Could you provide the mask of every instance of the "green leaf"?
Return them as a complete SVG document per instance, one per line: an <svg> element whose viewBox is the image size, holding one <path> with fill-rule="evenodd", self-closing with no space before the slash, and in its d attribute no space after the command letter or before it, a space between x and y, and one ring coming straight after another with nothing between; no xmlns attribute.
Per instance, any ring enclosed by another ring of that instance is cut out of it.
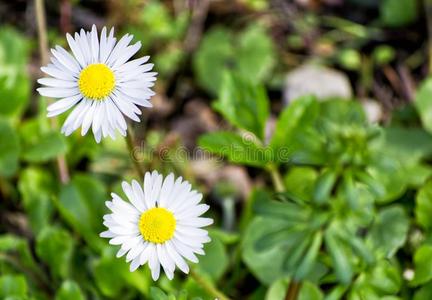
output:
<svg viewBox="0 0 432 300"><path fill-rule="evenodd" d="M386 189L383 182L372 177L370 173L365 171L362 171L358 170L358 171L354 173L355 178L360 182L365 184L372 193L376 198L381 199L386 197ZM376 174L379 178L380 173Z"/></svg>
<svg viewBox="0 0 432 300"><path fill-rule="evenodd" d="M145 8L136 10L136 18L134 23L125 24L124 32L127 32L135 36L137 40L141 41L143 46L143 50L147 51L156 44L163 45L163 49L170 48L180 48L175 45L184 37L185 32L188 27L190 19L189 13L185 11L179 11L175 14L172 14L169 8L164 3L154 0L147 2ZM127 6L131 9L135 9L137 7ZM141 29L146 27L146 32Z"/></svg>
<svg viewBox="0 0 432 300"><path fill-rule="evenodd" d="M310 167L298 167L294 166L289 169L288 173L284 175L284 180L287 191L292 195L300 199L303 199L309 202L312 198L314 185L316 180L318 176L318 172L314 168Z"/></svg>
<svg viewBox="0 0 432 300"><path fill-rule="evenodd" d="M275 228L286 225L283 221L278 219L274 220L269 218L255 217L249 225L244 234L242 258L245 263L255 277L265 284L270 284L275 280L283 277L288 274L282 270L282 265L286 256L286 249L279 247L273 247L269 248L264 251L256 249L255 246L258 240L270 233ZM269 268L269 262L271 262L271 268Z"/></svg>
<svg viewBox="0 0 432 300"><path fill-rule="evenodd" d="M417 223L425 229L432 229L432 218L431 220L432 212L432 181L428 181L422 188L418 190L416 197L415 216Z"/></svg>
<svg viewBox="0 0 432 300"><path fill-rule="evenodd" d="M431 155L432 153L432 135L421 128L415 128L389 127L383 129L385 140L384 151L395 157L400 157L404 162L409 161L416 162ZM412 147L412 145L416 145L416 147Z"/></svg>
<svg viewBox="0 0 432 300"><path fill-rule="evenodd" d="M404 180L405 180L408 187L412 187L416 188L420 187L424 185L428 178L432 176L432 167L429 165L425 163L415 163L411 164L408 164L404 165L402 170L400 170L404 176Z"/></svg>
<svg viewBox="0 0 432 300"><path fill-rule="evenodd" d="M291 226L285 222L277 227L273 227L273 230L265 235L261 236L256 242L255 246L257 251L264 251L276 247L284 246L286 249L298 246L298 245L304 238L304 227L298 226Z"/></svg>
<svg viewBox="0 0 432 300"><path fill-rule="evenodd" d="M256 203L255 201L253 208L256 213L273 219L280 219L284 220L287 224L303 222L307 221L310 215L309 210L299 205L293 203L287 202L283 202L265 199L259 199Z"/></svg>
<svg viewBox="0 0 432 300"><path fill-rule="evenodd" d="M208 90L214 94L217 94L221 86L224 70L230 68L230 63L233 59L235 50L232 46L232 38L231 33L228 29L221 27L214 27L206 33L201 42L201 44L194 57L194 69L199 83Z"/></svg>
<svg viewBox="0 0 432 300"><path fill-rule="evenodd" d="M394 60L396 56L396 52L394 48L390 46L386 45L380 45L373 49L372 56L374 63L380 66L388 64Z"/></svg>
<svg viewBox="0 0 432 300"><path fill-rule="evenodd" d="M334 287L333 287L328 293L325 298L325 300L335 300L344 299L342 298L348 288L348 286L344 285L338 285Z"/></svg>
<svg viewBox="0 0 432 300"><path fill-rule="evenodd" d="M368 238L370 244L376 249L380 250L387 257L391 257L396 253L399 248L403 246L406 240L409 227L409 220L403 207L397 205L393 205L382 209L378 214L371 228Z"/></svg>
<svg viewBox="0 0 432 300"><path fill-rule="evenodd" d="M350 207L354 210L358 209L359 205L358 201L360 196L358 190L355 185L352 172L351 170L345 170L341 186L342 187L343 195L347 200L348 203Z"/></svg>
<svg viewBox="0 0 432 300"><path fill-rule="evenodd" d="M45 226L51 222L51 217L53 213L53 206L51 200L55 193L55 183L51 173L45 170L33 167L29 167L21 172L21 174L19 178L18 187L25 210L30 222L31 226L33 232L37 233Z"/></svg>
<svg viewBox="0 0 432 300"><path fill-rule="evenodd" d="M285 256L285 260L283 264L283 269L289 274L295 274L299 266L302 261L304 254L310 246L312 240L311 233L305 232L301 238L297 241L296 246L288 249L282 246L284 245L279 242L279 247L285 249L287 253Z"/></svg>
<svg viewBox="0 0 432 300"><path fill-rule="evenodd" d="M320 109L321 107L320 116L321 118L329 120L337 124L356 125L361 125L363 126L367 124L367 119L363 108L359 101L349 101L338 99L327 99L329 100L320 103Z"/></svg>
<svg viewBox="0 0 432 300"><path fill-rule="evenodd" d="M9 296L23 297L27 296L27 283L25 277L22 275L4 275L0 277L0 298L4 299L5 298Z"/></svg>
<svg viewBox="0 0 432 300"><path fill-rule="evenodd" d="M200 258L197 268L202 272L210 276L213 281L216 282L221 278L227 269L229 265L229 259L224 244L215 236L211 234L211 242L204 245L204 250L206 254Z"/></svg>
<svg viewBox="0 0 432 300"><path fill-rule="evenodd" d="M255 193L251 201L255 202L256 210L265 217L258 216L254 218L247 228L244 234L243 247L243 260L255 276L261 281L266 284L270 283L274 280L289 275L294 275L299 266L303 263L301 272L304 272L304 277L310 280L317 280L327 272L327 267L315 262L315 253L318 249L319 240L319 236L315 237L312 233L315 228L314 225L319 223L323 219L319 217L310 224L308 217L304 217L309 215L307 207L304 212L301 208L296 210L289 209L297 206L288 202L283 202L269 201L270 196L260 191L260 193ZM312 249L305 260L305 255L311 247ZM268 262L271 262L273 268L268 268Z"/></svg>
<svg viewBox="0 0 432 300"><path fill-rule="evenodd" d="M375 185L380 189L382 189L382 192L368 182L365 182L377 196L376 201L381 204L386 203L399 199L407 189L408 179L407 181L407 176L404 172L404 165L397 160L390 157L382 157L381 160L382 165L380 166L371 167L368 171L372 177Z"/></svg>
<svg viewBox="0 0 432 300"><path fill-rule="evenodd" d="M169 299L167 295L161 289L157 287L150 287L150 296L152 300L167 300Z"/></svg>
<svg viewBox="0 0 432 300"><path fill-rule="evenodd" d="M192 299L196 300L213 299L212 295L205 289L200 285L202 284L198 284L195 279L188 275L182 287L187 293L187 300ZM201 274L202 280L207 284L212 284L210 279L206 276Z"/></svg>
<svg viewBox="0 0 432 300"><path fill-rule="evenodd" d="M414 259L415 275L413 281L412 279L411 285L416 286L426 283L432 279L432 266L430 263L430 259L432 256L432 246L428 245L424 245L417 249L414 255Z"/></svg>
<svg viewBox="0 0 432 300"><path fill-rule="evenodd" d="M67 148L64 136L60 132L55 131L49 132L42 135L31 145L25 145L23 148L22 155L23 159L29 162L39 163L49 161L57 156L65 153Z"/></svg>
<svg viewBox="0 0 432 300"><path fill-rule="evenodd" d="M353 274L351 263L349 259L349 254L344 244L340 242L331 226L325 233L325 242L326 248L331 257L336 276L342 284L347 284L351 281Z"/></svg>
<svg viewBox="0 0 432 300"><path fill-rule="evenodd" d="M402 283L402 278L401 273L397 266L393 264L388 260L380 260L377 264L368 278L368 280L373 287L381 293L388 295L393 295L397 294L401 287Z"/></svg>
<svg viewBox="0 0 432 300"><path fill-rule="evenodd" d="M177 298L176 298L173 296L174 297L169 300L188 300L188 294L186 290L181 290L178 294Z"/></svg>
<svg viewBox="0 0 432 300"><path fill-rule="evenodd" d="M267 97L266 90L261 86L254 85L249 81L229 73L225 73L217 101L213 105L215 109L223 115L225 119L238 128L246 130L256 135L259 139L264 140L264 131L267 120L269 116L269 101Z"/></svg>
<svg viewBox="0 0 432 300"><path fill-rule="evenodd" d="M324 295L323 293L317 285L312 283L308 281L304 281L302 284L298 297L299 300L320 300L324 299Z"/></svg>
<svg viewBox="0 0 432 300"><path fill-rule="evenodd" d="M70 271L72 255L74 246L74 242L72 236L64 229L57 227L45 227L36 238L36 252L39 258L49 266L52 274L61 278L65 278L69 275Z"/></svg>
<svg viewBox="0 0 432 300"><path fill-rule="evenodd" d="M147 266L140 268L133 272L129 272L129 264L123 259L116 258L117 249L111 246L105 246L102 250L102 256L92 261L91 268L93 276L93 280L98 288L104 296L112 298L119 298L126 287L129 289L133 288L137 290L142 294L148 295L151 282L149 270Z"/></svg>
<svg viewBox="0 0 432 300"><path fill-rule="evenodd" d="M313 196L314 201L318 204L322 204L329 201L330 195L336 181L337 177L337 175L335 171L331 170L325 170L318 178L316 182L316 183Z"/></svg>
<svg viewBox="0 0 432 300"><path fill-rule="evenodd" d="M125 287L126 283L124 280L125 273L129 272L127 264L122 260L115 257L115 252L111 249L107 248L103 256L99 259L93 262L92 266L92 270L95 284L104 296L111 297L113 298L119 295L123 288Z"/></svg>
<svg viewBox="0 0 432 300"><path fill-rule="evenodd" d="M432 282L430 282L420 287L415 293L413 297L413 300L428 300L432 299Z"/></svg>
<svg viewBox="0 0 432 300"><path fill-rule="evenodd" d="M6 120L0 119L0 172L0 176L4 176L8 177L14 175L18 168L18 161L20 150L20 145L18 136L15 131Z"/></svg>
<svg viewBox="0 0 432 300"><path fill-rule="evenodd" d="M358 50L352 49L343 49L337 53L337 58L338 60L340 65L344 68L348 70L354 71L358 71L360 68L362 63L361 59L361 55Z"/></svg>
<svg viewBox="0 0 432 300"><path fill-rule="evenodd" d="M430 133L432 133L432 78L429 77L423 81L417 91L414 101L415 106L420 117L424 128Z"/></svg>
<svg viewBox="0 0 432 300"><path fill-rule="evenodd" d="M351 289L348 296L346 298L350 300L370 299L371 300L381 300L381 298L378 294L371 286L367 285L358 285Z"/></svg>
<svg viewBox="0 0 432 300"><path fill-rule="evenodd" d="M275 61L273 42L262 26L258 25L251 25L243 32L241 34L239 38L239 44L236 50L236 56L238 63L239 74L253 82L259 82L268 77L274 65Z"/></svg>
<svg viewBox="0 0 432 300"><path fill-rule="evenodd" d="M75 230L82 235L93 248L98 249L104 242L97 236L103 229L102 220L105 209L105 202L107 198L106 188L102 182L90 176L86 175L76 174L68 185L62 186L58 204L60 213L64 220Z"/></svg>
<svg viewBox="0 0 432 300"><path fill-rule="evenodd" d="M284 109L278 118L274 132L269 145L273 150L276 162L281 163L286 163L291 160L298 161L310 160L311 152L316 149L319 136L313 128L313 124L318 116L319 111L319 107L318 103L314 97L308 96L297 100Z"/></svg>
<svg viewBox="0 0 432 300"><path fill-rule="evenodd" d="M380 17L383 23L388 26L393 27L398 27L406 25L413 22L417 19L417 1L411 0L382 0L380 3Z"/></svg>
<svg viewBox="0 0 432 300"><path fill-rule="evenodd" d="M257 167L265 167L271 160L271 153L265 148L257 144L253 141L231 132L220 131L220 132L209 133L201 136L198 143L203 149L217 155L227 157L229 161L240 164L244 164Z"/></svg>
<svg viewBox="0 0 432 300"><path fill-rule="evenodd" d="M0 71L0 115L7 117L19 115L25 108L30 97L30 81L26 73L22 73L14 75L14 78L6 77L2 77Z"/></svg>
<svg viewBox="0 0 432 300"><path fill-rule="evenodd" d="M248 27L241 33L235 34L230 30L224 27L214 27L208 31L202 39L201 44L194 57L194 70L199 83L211 93L217 94L221 87L224 72L233 72L250 81L261 83L268 78L275 63L275 50L271 39L261 25L253 24Z"/></svg>
<svg viewBox="0 0 432 300"><path fill-rule="evenodd" d="M14 28L6 26L2 26L0 33L0 64L2 65L1 74L13 74L18 72L22 70L13 70L15 69L23 68L22 71L23 71L28 61L29 49L29 42L25 36Z"/></svg>
<svg viewBox="0 0 432 300"><path fill-rule="evenodd" d="M245 0L245 4L246 4L252 9L259 11L265 10L270 4L265 0Z"/></svg>
<svg viewBox="0 0 432 300"><path fill-rule="evenodd" d="M160 76L164 78L171 76L178 70L184 60L185 54L182 48L173 47L163 50L155 55L155 64L157 67L158 74L162 74Z"/></svg>
<svg viewBox="0 0 432 300"><path fill-rule="evenodd" d="M312 269L313 266L316 262L320 248L322 243L323 235L321 231L317 231L319 232L315 233L314 237L309 247L295 273L295 274L294 278L297 280L301 280L305 278L309 273Z"/></svg>
<svg viewBox="0 0 432 300"><path fill-rule="evenodd" d="M0 253L7 253L18 257L22 265L28 269L33 270L40 271L34 260L27 241L26 239L9 234L0 235ZM2 258L0 255L0 261Z"/></svg>
<svg viewBox="0 0 432 300"><path fill-rule="evenodd" d="M75 282L71 280L67 280L62 283L61 288L57 291L56 295L55 300L84 300L86 299L78 284Z"/></svg>
<svg viewBox="0 0 432 300"><path fill-rule="evenodd" d="M288 279L278 279L280 280L275 280L270 286L267 291L265 295L265 300L281 300L285 299L286 292L288 287L289 281Z"/></svg>
<svg viewBox="0 0 432 300"><path fill-rule="evenodd" d="M360 273L351 287L347 299L386 299L391 300L401 299L392 295L398 295L402 285L402 276L401 271L397 265L389 260L384 259L377 262L377 264L372 268Z"/></svg>
<svg viewBox="0 0 432 300"><path fill-rule="evenodd" d="M226 231L222 229L218 228L208 228L209 234L210 236L214 236L218 239L224 244L227 245L231 245L236 243L239 241L240 237L239 233L236 232Z"/></svg>
<svg viewBox="0 0 432 300"><path fill-rule="evenodd" d="M20 114L24 109L29 99L30 93L30 82L27 71L27 63L29 55L29 43L27 39L15 29L7 26L3 26L0 30L0 115L5 116L15 116Z"/></svg>
<svg viewBox="0 0 432 300"><path fill-rule="evenodd" d="M375 259L372 252L366 244L364 240L356 235L356 234L357 233L348 231L347 228L339 227L338 227L334 229L337 233L339 237L345 241L349 246L351 246L352 250L359 256L369 265L373 264L375 260Z"/></svg>

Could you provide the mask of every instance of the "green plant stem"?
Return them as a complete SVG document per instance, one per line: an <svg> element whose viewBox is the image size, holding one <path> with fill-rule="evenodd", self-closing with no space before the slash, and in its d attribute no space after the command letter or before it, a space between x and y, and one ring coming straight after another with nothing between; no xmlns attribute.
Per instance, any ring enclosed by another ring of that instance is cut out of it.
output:
<svg viewBox="0 0 432 300"><path fill-rule="evenodd" d="M231 300L224 293L219 290L210 282L204 278L202 277L192 269L191 268L190 273L190 274L195 281L207 292L214 297L219 300Z"/></svg>
<svg viewBox="0 0 432 300"><path fill-rule="evenodd" d="M222 202L223 214L223 228L227 231L232 231L234 227L236 215L235 217L235 199L231 196L229 196L224 198Z"/></svg>
<svg viewBox="0 0 432 300"><path fill-rule="evenodd" d="M297 282L293 280L291 280L286 293L285 300L296 300L298 296L300 290L301 284L301 282Z"/></svg>
<svg viewBox="0 0 432 300"><path fill-rule="evenodd" d="M268 170L269 170L273 183L274 186L277 192L284 192L285 188L282 177L276 165L271 165ZM298 297L299 291L301 286L301 282L298 282L293 279L292 278L289 285L285 296L285 300L296 300Z"/></svg>
<svg viewBox="0 0 432 300"><path fill-rule="evenodd" d="M126 137L125 138L129 152L129 156L131 159L133 164L136 171L142 180L144 177L144 172L139 162L139 158L136 155L135 151L135 147L134 138L132 134L132 130L131 130L128 128Z"/></svg>
<svg viewBox="0 0 432 300"><path fill-rule="evenodd" d="M425 15L427 23L428 37L428 50L429 66L428 71L430 76L432 73L432 0L423 0Z"/></svg>
<svg viewBox="0 0 432 300"><path fill-rule="evenodd" d="M8 190L7 183L4 178L0 177L0 197L2 197L2 199L8 199L9 194Z"/></svg>
<svg viewBox="0 0 432 300"><path fill-rule="evenodd" d="M268 169L272 179L273 184L277 192L284 192L285 190L285 189L281 175L279 172L278 168L276 166L272 165Z"/></svg>
<svg viewBox="0 0 432 300"><path fill-rule="evenodd" d="M45 12L44 5L44 0L35 0L35 7L37 26L40 56L41 58L41 64L44 65L48 64L49 60L48 53L48 42L47 33ZM56 160L57 164L57 167L61 182L66 185L70 181L70 177L68 168L65 157L64 155L58 155ZM50 118L52 128L57 128L57 118ZM48 102L51 101L47 98Z"/></svg>

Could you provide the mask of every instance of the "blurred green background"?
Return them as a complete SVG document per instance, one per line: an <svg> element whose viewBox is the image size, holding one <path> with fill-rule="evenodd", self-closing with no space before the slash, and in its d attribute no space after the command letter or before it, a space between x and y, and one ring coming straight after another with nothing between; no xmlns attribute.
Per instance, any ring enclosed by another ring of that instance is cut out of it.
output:
<svg viewBox="0 0 432 300"><path fill-rule="evenodd" d="M144 171L156 169L165 174L172 172L189 180L211 207L207 215L216 220L209 230L212 242L205 246L206 253L193 268L205 284L177 271L172 282L164 276L157 282L152 282L147 265L130 274L128 263L115 257L117 248L97 236L103 230L102 217L107 211L104 204L112 191L121 194L121 180L139 179L130 160L131 155L122 136L96 144L91 135L82 137L79 132L67 138L61 135L59 129L67 114L60 116L54 125L46 116L47 101L35 93L41 60L37 31L35 1L0 1L0 299L49 299L66 300L101 299L214 299L208 288L216 288L232 299L373 300L432 299L432 76L432 1L405 0L109 0L45 0L45 8L49 46L61 45L67 49L65 33L96 27L115 26L117 37L128 32L144 45L138 55L150 55L158 75L152 109L144 109L141 123L130 124L134 132L134 153ZM65 157L71 180L60 180L56 163L59 157ZM297 296L286 292L295 285L300 289Z"/></svg>

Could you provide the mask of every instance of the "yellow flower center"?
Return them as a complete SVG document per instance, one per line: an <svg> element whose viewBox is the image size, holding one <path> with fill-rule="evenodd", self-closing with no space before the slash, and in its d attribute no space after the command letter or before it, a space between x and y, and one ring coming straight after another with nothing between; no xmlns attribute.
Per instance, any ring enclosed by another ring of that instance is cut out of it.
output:
<svg viewBox="0 0 432 300"><path fill-rule="evenodd" d="M155 207L146 211L141 215L139 223L139 229L142 235L145 240L154 243L163 243L169 240L173 237L176 226L176 221L174 215L169 211L164 208Z"/></svg>
<svg viewBox="0 0 432 300"><path fill-rule="evenodd" d="M94 63L96 64L91 64L81 71L78 82L79 88L83 96L90 99L97 100L102 100L109 95L115 86L115 77L113 71L109 67L104 64L100 63Z"/></svg>

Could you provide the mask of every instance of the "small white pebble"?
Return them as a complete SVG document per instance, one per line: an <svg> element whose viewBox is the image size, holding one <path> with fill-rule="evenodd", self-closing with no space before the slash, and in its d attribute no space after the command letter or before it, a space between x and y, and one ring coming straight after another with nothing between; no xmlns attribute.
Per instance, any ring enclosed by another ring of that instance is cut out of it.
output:
<svg viewBox="0 0 432 300"><path fill-rule="evenodd" d="M414 277L414 271L411 269L406 269L403 274L404 279L408 281L411 281Z"/></svg>

